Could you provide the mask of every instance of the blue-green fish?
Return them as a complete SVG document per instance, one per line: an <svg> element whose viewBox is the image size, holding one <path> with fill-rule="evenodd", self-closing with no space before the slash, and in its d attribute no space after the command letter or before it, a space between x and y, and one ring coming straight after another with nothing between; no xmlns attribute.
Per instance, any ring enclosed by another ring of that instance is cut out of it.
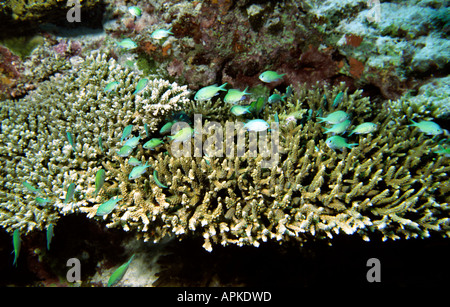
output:
<svg viewBox="0 0 450 307"><path fill-rule="evenodd" d="M123 141L124 140L129 137L133 129L133 125L129 125L125 127L122 134L121 141L122 143Z"/></svg>
<svg viewBox="0 0 450 307"><path fill-rule="evenodd" d="M98 139L99 147L103 153L104 151L104 149L101 136L100 135Z"/></svg>
<svg viewBox="0 0 450 307"><path fill-rule="evenodd" d="M155 182L159 187L164 188L168 188L168 186L166 186L160 182L158 178L158 174L156 170L155 169L153 173L153 177L155 181Z"/></svg>
<svg viewBox="0 0 450 307"><path fill-rule="evenodd" d="M121 47L129 50L137 48L137 44L135 42L128 38L127 38L117 43L120 47Z"/></svg>
<svg viewBox="0 0 450 307"><path fill-rule="evenodd" d="M367 134L372 132L376 130L378 125L370 122L366 122L361 124L360 124L353 129L349 135L349 136L353 134Z"/></svg>
<svg viewBox="0 0 450 307"><path fill-rule="evenodd" d="M95 179L95 186L96 188L94 192L94 195L97 196L100 190L103 186L105 181L106 175L106 173L104 169L101 169L97 171Z"/></svg>
<svg viewBox="0 0 450 307"><path fill-rule="evenodd" d="M68 188L67 191L66 196L64 202L64 204L66 204L72 201L73 195L74 197L75 187L75 183L71 183Z"/></svg>
<svg viewBox="0 0 450 307"><path fill-rule="evenodd" d="M146 142L143 146L144 149L150 149L152 150L161 145L164 143L161 139L157 138L152 138L152 139Z"/></svg>
<svg viewBox="0 0 450 307"><path fill-rule="evenodd" d="M132 170L129 175L129 180L133 180L138 178L146 172L148 167L151 167L151 165L149 165L146 161L145 165L143 165L135 166Z"/></svg>
<svg viewBox="0 0 450 307"><path fill-rule="evenodd" d="M351 125L351 121L347 119L347 120L344 121L340 123L335 124L331 127L326 129L324 133L327 134L327 133L340 134L344 133L349 127Z"/></svg>
<svg viewBox="0 0 450 307"><path fill-rule="evenodd" d="M332 107L333 108L337 107L343 100L344 96L344 94L345 93L342 92L338 93L333 102Z"/></svg>
<svg viewBox="0 0 450 307"><path fill-rule="evenodd" d="M228 83L224 83L224 84L220 86L214 85L209 86L201 88L195 95L194 98L194 100L203 101L203 100L207 100L219 94L218 92L221 91L226 91L225 87L227 84Z"/></svg>
<svg viewBox="0 0 450 307"><path fill-rule="evenodd" d="M163 126L160 130L159 133L163 135L167 133L170 133L172 127L175 122L174 121L170 121L172 122L169 122L164 125Z"/></svg>
<svg viewBox="0 0 450 307"><path fill-rule="evenodd" d="M277 81L282 79L282 77L286 74L278 74L277 72L273 71L265 71L259 75L259 79L264 82L267 83L269 83Z"/></svg>
<svg viewBox="0 0 450 307"><path fill-rule="evenodd" d="M443 133L443 131L441 127L437 124L431 121L422 121L418 123L410 119L410 120L413 124L407 126L412 127L410 126L419 128L419 130L427 135L438 135Z"/></svg>
<svg viewBox="0 0 450 307"><path fill-rule="evenodd" d="M144 129L147 137L149 137L150 133L148 126L148 125L146 122L144 125Z"/></svg>
<svg viewBox="0 0 450 307"><path fill-rule="evenodd" d="M139 7L135 6L131 6L128 8L128 12L132 15L138 18L139 17L142 15L142 11Z"/></svg>
<svg viewBox="0 0 450 307"><path fill-rule="evenodd" d="M13 265L17 267L17 261L18 259L21 246L21 242L20 233L18 229L15 229L13 233L13 239L14 257Z"/></svg>
<svg viewBox="0 0 450 307"><path fill-rule="evenodd" d="M49 224L46 231L47 246L47 250L50 250L50 247L51 241L54 235L53 228L53 224Z"/></svg>
<svg viewBox="0 0 450 307"><path fill-rule="evenodd" d="M275 121L279 126L279 118L277 110L274 115L274 119Z"/></svg>
<svg viewBox="0 0 450 307"><path fill-rule="evenodd" d="M124 145L124 146L128 146L132 148L135 148L139 143L140 138L141 140L141 136L136 136L138 137L133 137L126 141Z"/></svg>
<svg viewBox="0 0 450 307"><path fill-rule="evenodd" d="M167 37L172 34L173 36L173 33L171 31L172 28L168 29L170 30L162 29L158 29L152 32L151 37L151 38L156 39L161 39Z"/></svg>
<svg viewBox="0 0 450 307"><path fill-rule="evenodd" d="M248 131L256 131L258 132L267 130L269 128L269 124L265 121L261 119L255 119L248 121L244 126L244 128Z"/></svg>
<svg viewBox="0 0 450 307"><path fill-rule="evenodd" d="M25 186L28 191L35 193L41 193L41 190L34 187L30 184L27 182L26 182L21 183Z"/></svg>
<svg viewBox="0 0 450 307"><path fill-rule="evenodd" d="M133 166L137 166L142 164L141 161L136 158L132 157L128 160L128 164L132 165Z"/></svg>
<svg viewBox="0 0 450 307"><path fill-rule="evenodd" d="M119 151L116 151L117 155L119 155L121 157L127 157L132 153L133 149L133 148L127 145L125 145L121 147Z"/></svg>
<svg viewBox="0 0 450 307"><path fill-rule="evenodd" d="M439 145L440 150L434 151L434 153L438 154L442 154L446 157L450 157L450 147L445 147L445 148Z"/></svg>
<svg viewBox="0 0 450 307"><path fill-rule="evenodd" d="M240 116L246 114L251 113L250 108L250 106L246 106L236 105L232 107L231 107L230 111L233 115Z"/></svg>
<svg viewBox="0 0 450 307"><path fill-rule="evenodd" d="M236 89L232 89L228 90L228 91L224 98L224 102L233 104L244 99L245 99L245 95L251 95L251 93L247 92L248 87L247 87L243 90L245 91L241 91Z"/></svg>
<svg viewBox="0 0 450 307"><path fill-rule="evenodd" d="M134 90L133 95L140 93L147 85L149 80L146 78L141 79L138 83L137 83L135 91Z"/></svg>
<svg viewBox="0 0 450 307"><path fill-rule="evenodd" d="M186 127L181 129L174 135L170 136L167 137L171 140L175 142L182 142L187 140L191 138L195 130L190 127Z"/></svg>
<svg viewBox="0 0 450 307"><path fill-rule="evenodd" d="M268 99L268 102L274 104L272 103L276 103L282 101L284 102L284 97L283 97L276 93L272 94Z"/></svg>
<svg viewBox="0 0 450 307"><path fill-rule="evenodd" d="M256 115L258 115L263 109L265 105L266 101L267 100L263 97L259 97L256 101L253 101L250 105L249 110Z"/></svg>
<svg viewBox="0 0 450 307"><path fill-rule="evenodd" d="M35 199L37 203L43 206L47 205L46 204L46 203L50 203L51 201L51 200L46 198L36 197Z"/></svg>
<svg viewBox="0 0 450 307"><path fill-rule="evenodd" d="M325 117L316 117L320 120L319 123L324 122L328 123L329 124L337 124L342 122L348 119L349 117L347 113L343 111L336 111L334 112L329 114Z"/></svg>
<svg viewBox="0 0 450 307"><path fill-rule="evenodd" d="M75 152L76 150L76 149L74 145L73 137L71 133L72 132L66 132L66 135L69 143L72 147Z"/></svg>
<svg viewBox="0 0 450 307"><path fill-rule="evenodd" d="M340 136L335 135L328 138L327 138L325 142L328 147L334 150L338 149L341 150L345 147L350 149L354 146L355 146L359 145L356 143L348 144L346 141L346 139Z"/></svg>
<svg viewBox="0 0 450 307"><path fill-rule="evenodd" d="M115 198L116 199L112 198L105 202L100 205L97 210L96 213L97 216L101 216L106 215L112 212L116 206L119 201L123 199L118 197L117 197Z"/></svg>
<svg viewBox="0 0 450 307"><path fill-rule="evenodd" d="M105 86L104 91L105 92L110 92L115 91L118 86L119 86L119 82L117 81L113 81L109 83Z"/></svg>
<svg viewBox="0 0 450 307"><path fill-rule="evenodd" d="M134 254L129 260L129 261L122 265L117 269L115 270L111 276L108 281L107 287L109 287L113 286L119 282L122 279L126 272L131 262L134 257Z"/></svg>

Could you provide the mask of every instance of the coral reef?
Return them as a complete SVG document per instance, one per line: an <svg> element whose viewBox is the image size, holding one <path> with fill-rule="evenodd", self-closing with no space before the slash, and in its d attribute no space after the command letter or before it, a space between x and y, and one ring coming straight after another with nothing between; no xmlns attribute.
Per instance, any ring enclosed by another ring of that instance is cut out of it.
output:
<svg viewBox="0 0 450 307"><path fill-rule="evenodd" d="M100 52L94 52L63 74L58 73L41 83L39 87L24 98L16 101L7 100L2 102L1 115L1 132L0 149L2 172L0 198L0 225L8 230L19 228L24 232L42 228L58 219L61 213L75 209L77 203L86 203L88 197L85 188L94 185L93 180L96 172L101 166L105 156L114 156L116 151L121 147L119 140L124 127L130 124L134 125L134 133L146 134L144 125L148 131L155 131L166 115L183 107L189 93L185 87L159 79L150 80L145 90L136 95L132 94L141 75L119 65L115 60ZM76 183L72 206L64 203L67 189L71 183ZM103 92L105 85L114 80L119 82L118 92ZM35 194L24 186L22 182L27 182L41 191ZM67 132L73 136L73 145L68 143ZM37 197L46 198L49 202L38 202ZM102 146L98 144L102 138Z"/></svg>

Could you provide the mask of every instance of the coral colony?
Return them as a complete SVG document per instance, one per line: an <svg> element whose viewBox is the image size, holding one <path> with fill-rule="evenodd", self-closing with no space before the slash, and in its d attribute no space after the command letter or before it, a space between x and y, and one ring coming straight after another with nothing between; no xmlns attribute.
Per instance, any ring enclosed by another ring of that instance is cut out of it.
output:
<svg viewBox="0 0 450 307"><path fill-rule="evenodd" d="M88 36L52 41L48 37L26 58L2 70L10 81L3 89L0 113L1 127L0 225L13 236L16 266L22 240L32 232L47 231L48 248L62 216L76 213L118 229L134 233L145 241L158 242L167 237L201 236L206 251L212 251L216 245L259 246L269 241L302 243L314 239L332 239L336 234L356 235L367 241L377 233L385 240L425 238L433 234L450 236L450 169L448 131L439 125L448 115L448 77L421 86L416 94L397 95L411 76L388 67L409 66L402 54L410 51L411 68L423 72L445 67L438 53L428 48L442 38L434 32L425 37L421 31L424 21L403 23L400 19L410 6L383 2L381 12L392 10L392 19L369 23L362 21L364 10L358 15L339 7L304 3L303 11L317 18L315 35L324 35L326 23L334 24L341 37L334 37L335 47L351 61L333 62L328 46L304 47L302 55L292 58L284 45L308 38L295 33L294 27L306 28L283 11L296 6L288 0L283 4L253 4L245 7L247 23L241 22L242 12L230 14L226 0L217 5L188 2L173 9L172 23L163 22L162 10L157 4L115 8L118 19L105 24L106 33L101 38ZM388 100L372 99L361 89L355 89L357 82L348 82L352 79L377 85ZM219 33L219 26L208 19L208 13L219 10L224 21L236 21L234 32ZM301 65L329 61L329 67L307 79ZM128 269L134 255L111 276L107 286L116 284ZM262 54L292 61L292 65L271 64ZM403 38L422 41L423 50L413 51ZM262 52L251 48L259 32L268 37L260 46ZM331 84L331 67L345 77ZM342 10L346 23L335 20L333 11ZM7 50L0 47L0 56L14 58ZM220 64L224 70L219 83L216 77ZM426 7L424 13L431 16L437 9ZM219 64L215 58L229 57L230 61ZM249 42L242 41L244 24Z"/></svg>

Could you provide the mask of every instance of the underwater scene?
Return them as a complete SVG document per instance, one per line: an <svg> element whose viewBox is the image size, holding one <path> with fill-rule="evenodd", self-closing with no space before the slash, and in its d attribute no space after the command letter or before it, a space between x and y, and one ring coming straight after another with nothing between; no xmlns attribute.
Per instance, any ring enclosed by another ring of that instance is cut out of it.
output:
<svg viewBox="0 0 450 307"><path fill-rule="evenodd" d="M312 287L330 285L448 286L450 270L450 8L448 0L208 0L204 1L70 0L27 1L12 0L0 2L0 287L260 287ZM218 301L271 301L271 292L219 296ZM174 300L206 303L211 299L179 290Z"/></svg>

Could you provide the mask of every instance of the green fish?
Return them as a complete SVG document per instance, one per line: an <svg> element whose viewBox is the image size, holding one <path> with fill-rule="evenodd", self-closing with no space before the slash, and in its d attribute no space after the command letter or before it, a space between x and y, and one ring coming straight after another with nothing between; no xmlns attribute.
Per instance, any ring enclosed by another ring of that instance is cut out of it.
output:
<svg viewBox="0 0 450 307"><path fill-rule="evenodd" d="M351 124L351 121L347 119L347 120L344 121L340 123L335 124L330 128L326 129L324 133L326 134L330 133L337 134L341 134L345 132Z"/></svg>
<svg viewBox="0 0 450 307"><path fill-rule="evenodd" d="M175 142L182 142L187 140L191 138L195 130L190 127L186 127L181 129L173 136L168 136L169 139L174 141Z"/></svg>
<svg viewBox="0 0 450 307"><path fill-rule="evenodd" d="M224 102L227 103L231 103L233 104L244 99L245 99L245 95L251 95L251 93L245 91L248 89L248 87L246 87L243 92L236 89L232 89L228 90L228 91L224 98Z"/></svg>
<svg viewBox="0 0 450 307"><path fill-rule="evenodd" d="M26 182L21 183L25 186L28 191L35 193L41 193L41 190L34 187L30 184L27 182Z"/></svg>
<svg viewBox="0 0 450 307"><path fill-rule="evenodd" d="M443 133L443 131L441 127L437 124L431 121L422 121L418 123L410 119L410 120L413 124L407 126L411 127L415 127L419 128L419 131L424 133L427 135L438 135Z"/></svg>
<svg viewBox="0 0 450 307"><path fill-rule="evenodd" d="M149 130L148 125L146 122L144 125L144 129L147 137L149 137L150 133Z"/></svg>
<svg viewBox="0 0 450 307"><path fill-rule="evenodd" d="M286 74L279 74L274 71L265 71L259 75L259 79L262 81L266 83L269 83L277 81L282 79L282 77Z"/></svg>
<svg viewBox="0 0 450 307"><path fill-rule="evenodd" d="M334 150L338 149L341 150L345 147L350 149L354 146L355 146L359 145L356 143L348 144L346 141L346 139L340 136L335 135L328 138L327 138L325 142L328 147Z"/></svg>
<svg viewBox="0 0 450 307"><path fill-rule="evenodd" d="M342 92L338 93L333 102L332 107L333 108L337 107L343 100L344 96L344 94L345 93Z"/></svg>
<svg viewBox="0 0 450 307"><path fill-rule="evenodd" d="M320 120L319 123L324 122L328 123L329 124L337 124L342 122L348 119L349 117L347 113L343 111L336 111L334 112L329 114L325 117L316 117Z"/></svg>
<svg viewBox="0 0 450 307"><path fill-rule="evenodd" d="M104 148L102 143L102 139L100 135L98 139L99 147L100 148L102 152L104 152Z"/></svg>
<svg viewBox="0 0 450 307"><path fill-rule="evenodd" d="M109 83L105 86L104 91L105 92L110 92L115 91L118 86L119 86L119 82L118 81L114 81Z"/></svg>
<svg viewBox="0 0 450 307"><path fill-rule="evenodd" d="M75 189L75 183L71 183L68 188L64 202L64 204L66 204L70 202L71 202L72 199L74 195Z"/></svg>
<svg viewBox="0 0 450 307"><path fill-rule="evenodd" d="M76 152L76 149L74 145L73 137L71 133L72 132L66 132L66 135L69 143L72 147L75 152Z"/></svg>
<svg viewBox="0 0 450 307"><path fill-rule="evenodd" d="M137 44L135 42L128 38L127 38L117 43L120 47L121 47L125 49L130 50L137 48Z"/></svg>
<svg viewBox="0 0 450 307"><path fill-rule="evenodd" d="M50 203L52 201L49 199L38 197L35 198L35 199L37 203L43 206L47 205L46 204L46 203Z"/></svg>
<svg viewBox="0 0 450 307"><path fill-rule="evenodd" d="M105 181L106 173L104 169L101 169L97 171L95 178L95 186L96 188L94 192L95 197L97 196L100 190L103 186Z"/></svg>
<svg viewBox="0 0 450 307"><path fill-rule="evenodd" d="M437 154L442 154L446 157L450 157L450 147L447 147L445 148L439 145L440 148L441 149L433 152Z"/></svg>
<svg viewBox="0 0 450 307"><path fill-rule="evenodd" d="M108 281L107 287L109 287L113 286L119 282L123 277L125 275L128 268L131 262L134 257L134 254L129 260L129 261L122 265L117 269L115 270L111 276Z"/></svg>
<svg viewBox="0 0 450 307"><path fill-rule="evenodd" d="M250 104L250 108L249 108L251 112L258 116L258 115L263 109L265 105L266 101L267 100L263 97L259 97L256 101L254 101Z"/></svg>
<svg viewBox="0 0 450 307"><path fill-rule="evenodd" d="M112 198L105 202L100 205L97 210L96 213L97 216L101 216L106 215L112 212L116 206L119 201L123 199L118 197L117 197L115 198L116 199Z"/></svg>
<svg viewBox="0 0 450 307"><path fill-rule="evenodd" d="M250 106L244 106L236 105L232 107L231 107L230 111L233 115L240 116L249 113L251 113L250 108Z"/></svg>
<svg viewBox="0 0 450 307"><path fill-rule="evenodd" d="M156 184L161 188L168 188L168 186L166 186L160 182L158 178L158 174L156 170L155 169L153 173L153 177L154 179Z"/></svg>
<svg viewBox="0 0 450 307"><path fill-rule="evenodd" d="M133 137L126 141L124 145L124 146L128 146L132 148L135 148L139 143L140 138L141 140L141 136L136 136L138 137Z"/></svg>
<svg viewBox="0 0 450 307"><path fill-rule="evenodd" d="M132 6L128 8L128 12L132 15L138 18L142 15L142 11L139 7L135 6Z"/></svg>
<svg viewBox="0 0 450 307"><path fill-rule="evenodd" d="M168 29L170 30L162 29L158 29L152 32L151 37L151 38L156 39L161 39L167 37L172 34L173 36L173 33L171 31L172 28Z"/></svg>
<svg viewBox="0 0 450 307"><path fill-rule="evenodd" d="M51 241L54 235L53 228L53 224L49 224L46 231L47 246L47 250L50 250L50 247Z"/></svg>
<svg viewBox="0 0 450 307"><path fill-rule="evenodd" d="M202 101L210 99L215 96L219 94L218 92L221 91L226 91L225 87L227 84L228 83L224 83L224 84L220 86L214 85L204 87L197 92L194 97L194 100Z"/></svg>
<svg viewBox="0 0 450 307"><path fill-rule="evenodd" d="M132 165L133 166L137 166L142 164L141 161L136 158L132 157L128 160L128 164Z"/></svg>
<svg viewBox="0 0 450 307"><path fill-rule="evenodd" d="M20 233L18 229L15 229L13 233L13 242L14 254L15 254L14 258L13 265L17 267L17 261L18 259L21 246L21 242Z"/></svg>
<svg viewBox="0 0 450 307"><path fill-rule="evenodd" d="M147 85L149 80L146 78L141 79L138 83L137 83L135 91L134 90L133 95L140 93Z"/></svg>
<svg viewBox="0 0 450 307"><path fill-rule="evenodd" d="M175 122L176 121L172 121L167 123L160 129L159 133L163 135L167 133L170 133L172 127Z"/></svg>
<svg viewBox="0 0 450 307"><path fill-rule="evenodd" d="M282 96L285 98L290 98L288 97L292 96L293 92L292 86L290 84L286 89L286 93Z"/></svg>
<svg viewBox="0 0 450 307"><path fill-rule="evenodd" d="M152 139L146 142L143 146L144 149L150 149L152 150L161 145L164 143L161 139L157 138L152 138Z"/></svg>
<svg viewBox="0 0 450 307"><path fill-rule="evenodd" d="M377 125L373 123L369 122L367 122L359 125L354 128L349 135L349 136L355 133L358 134L367 134L372 132L376 130L377 129Z"/></svg>
<svg viewBox="0 0 450 307"><path fill-rule="evenodd" d="M129 175L129 180L133 180L138 178L146 172L148 167L151 167L151 165L147 164L147 162L143 165L135 166L132 170Z"/></svg>
<svg viewBox="0 0 450 307"><path fill-rule="evenodd" d="M129 125L125 127L122 134L121 141L122 142L127 138L129 137L133 129L133 125Z"/></svg>
<svg viewBox="0 0 450 307"><path fill-rule="evenodd" d="M116 151L117 155L119 155L121 157L127 157L132 153L133 149L132 147L125 145L123 146L118 150L120 151Z"/></svg>
<svg viewBox="0 0 450 307"><path fill-rule="evenodd" d="M275 103L279 103L277 102L283 101L284 103L284 97L283 97L276 93L273 94L268 98L268 102L272 104Z"/></svg>

